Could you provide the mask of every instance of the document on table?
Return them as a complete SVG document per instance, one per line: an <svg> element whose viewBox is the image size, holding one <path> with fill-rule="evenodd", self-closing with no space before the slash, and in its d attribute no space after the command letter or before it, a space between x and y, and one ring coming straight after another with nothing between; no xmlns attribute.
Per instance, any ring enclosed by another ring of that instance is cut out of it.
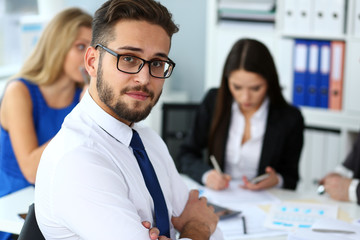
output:
<svg viewBox="0 0 360 240"><path fill-rule="evenodd" d="M289 234L287 240L359 240L359 235L355 234L349 234L331 233L327 233L315 232L310 229L300 229L292 233L291 231Z"/></svg>
<svg viewBox="0 0 360 240"><path fill-rule="evenodd" d="M335 219L337 218L338 211L338 207L335 205L320 204L312 203L283 202L282 202L277 204L272 204L269 214L268 214L265 222L265 226L269 228L276 229L285 230L306 229L310 229L317 220L326 218Z"/></svg>
<svg viewBox="0 0 360 240"><path fill-rule="evenodd" d="M209 201L229 208L234 209L241 204L249 203L254 204L264 204L269 203L280 202L280 200L276 197L270 193L266 191L254 191L243 189L239 187L240 181L231 181L229 188L224 190L218 191L214 190L204 187L198 187L202 195L206 196Z"/></svg>
<svg viewBox="0 0 360 240"><path fill-rule="evenodd" d="M218 224L219 227L223 233L226 240L239 239L261 238L263 237L284 235L288 233L286 231L276 230L272 230L264 227L264 220L266 217L266 213L254 204L238 204L236 211L241 209L242 213L238 216L228 219L220 220ZM246 220L246 234L244 234L243 224L242 220L242 216L245 216Z"/></svg>
<svg viewBox="0 0 360 240"><path fill-rule="evenodd" d="M325 218L317 220L312 226L311 229L298 229L294 232L289 233L288 240L340 240L338 239L345 240L360 240L360 228L355 224L348 223L344 221L339 220L335 219Z"/></svg>
<svg viewBox="0 0 360 240"><path fill-rule="evenodd" d="M270 203L278 203L280 200L266 191L252 191L243 189L239 187L240 182L236 181L231 181L228 189L219 191L215 191L205 187L200 187L198 188L203 196L207 197L208 201L227 208L237 211L242 211L239 215L228 219L220 220L218 225L227 240L236 239L259 238L267 236L275 236L288 234L285 231L273 230L264 227L264 223L267 214L256 205ZM244 232L243 216L246 218L246 235Z"/></svg>

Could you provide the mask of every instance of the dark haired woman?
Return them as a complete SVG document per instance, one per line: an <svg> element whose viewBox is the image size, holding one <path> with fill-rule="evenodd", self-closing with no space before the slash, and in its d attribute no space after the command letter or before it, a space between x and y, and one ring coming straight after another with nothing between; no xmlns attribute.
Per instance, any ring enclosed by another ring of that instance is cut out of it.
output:
<svg viewBox="0 0 360 240"><path fill-rule="evenodd" d="M179 170L205 186L217 190L226 189L231 179L244 181L242 187L247 189L256 190L278 187L289 189L295 189L299 179L298 166L303 143L304 122L300 111L286 102L282 94L274 61L267 47L259 41L251 39L240 39L235 43L227 57L223 71L220 89L210 89L199 108L190 134L181 147L179 155ZM214 170L208 156L214 156L218 162L223 173ZM249 180L264 173L268 174L267 178L257 183L253 183ZM204 161L204 150L207 150L207 161Z"/></svg>

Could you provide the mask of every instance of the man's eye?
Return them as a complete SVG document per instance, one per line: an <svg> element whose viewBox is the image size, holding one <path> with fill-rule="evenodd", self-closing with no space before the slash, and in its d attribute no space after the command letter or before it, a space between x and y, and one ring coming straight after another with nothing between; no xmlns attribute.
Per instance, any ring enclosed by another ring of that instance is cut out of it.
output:
<svg viewBox="0 0 360 240"><path fill-rule="evenodd" d="M164 62L162 61L153 61L151 64L152 66L158 68L163 66L164 64Z"/></svg>
<svg viewBox="0 0 360 240"><path fill-rule="evenodd" d="M122 59L123 61L128 62L133 62L134 61L134 57L130 56L123 56Z"/></svg>

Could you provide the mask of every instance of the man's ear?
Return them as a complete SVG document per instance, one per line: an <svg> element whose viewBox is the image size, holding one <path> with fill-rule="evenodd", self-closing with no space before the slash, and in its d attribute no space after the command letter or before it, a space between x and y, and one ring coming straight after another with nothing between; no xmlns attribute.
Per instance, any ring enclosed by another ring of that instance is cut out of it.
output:
<svg viewBox="0 0 360 240"><path fill-rule="evenodd" d="M98 56L99 58L98 52L94 47L90 46L87 50L84 57L85 65L85 67L88 73L91 77L96 77L97 73L97 68Z"/></svg>

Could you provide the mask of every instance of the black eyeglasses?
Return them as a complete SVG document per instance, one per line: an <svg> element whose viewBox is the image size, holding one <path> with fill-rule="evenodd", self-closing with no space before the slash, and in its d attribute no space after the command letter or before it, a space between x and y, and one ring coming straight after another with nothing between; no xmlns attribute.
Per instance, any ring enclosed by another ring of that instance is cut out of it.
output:
<svg viewBox="0 0 360 240"><path fill-rule="evenodd" d="M139 73L146 63L150 64L149 65L149 72L152 77L165 79L170 77L175 66L175 63L170 59L166 60L152 60L148 61L138 57L131 55L127 55L119 54L104 46L100 44L96 44L95 48L100 47L117 58L117 69L122 72L130 74L134 74Z"/></svg>

